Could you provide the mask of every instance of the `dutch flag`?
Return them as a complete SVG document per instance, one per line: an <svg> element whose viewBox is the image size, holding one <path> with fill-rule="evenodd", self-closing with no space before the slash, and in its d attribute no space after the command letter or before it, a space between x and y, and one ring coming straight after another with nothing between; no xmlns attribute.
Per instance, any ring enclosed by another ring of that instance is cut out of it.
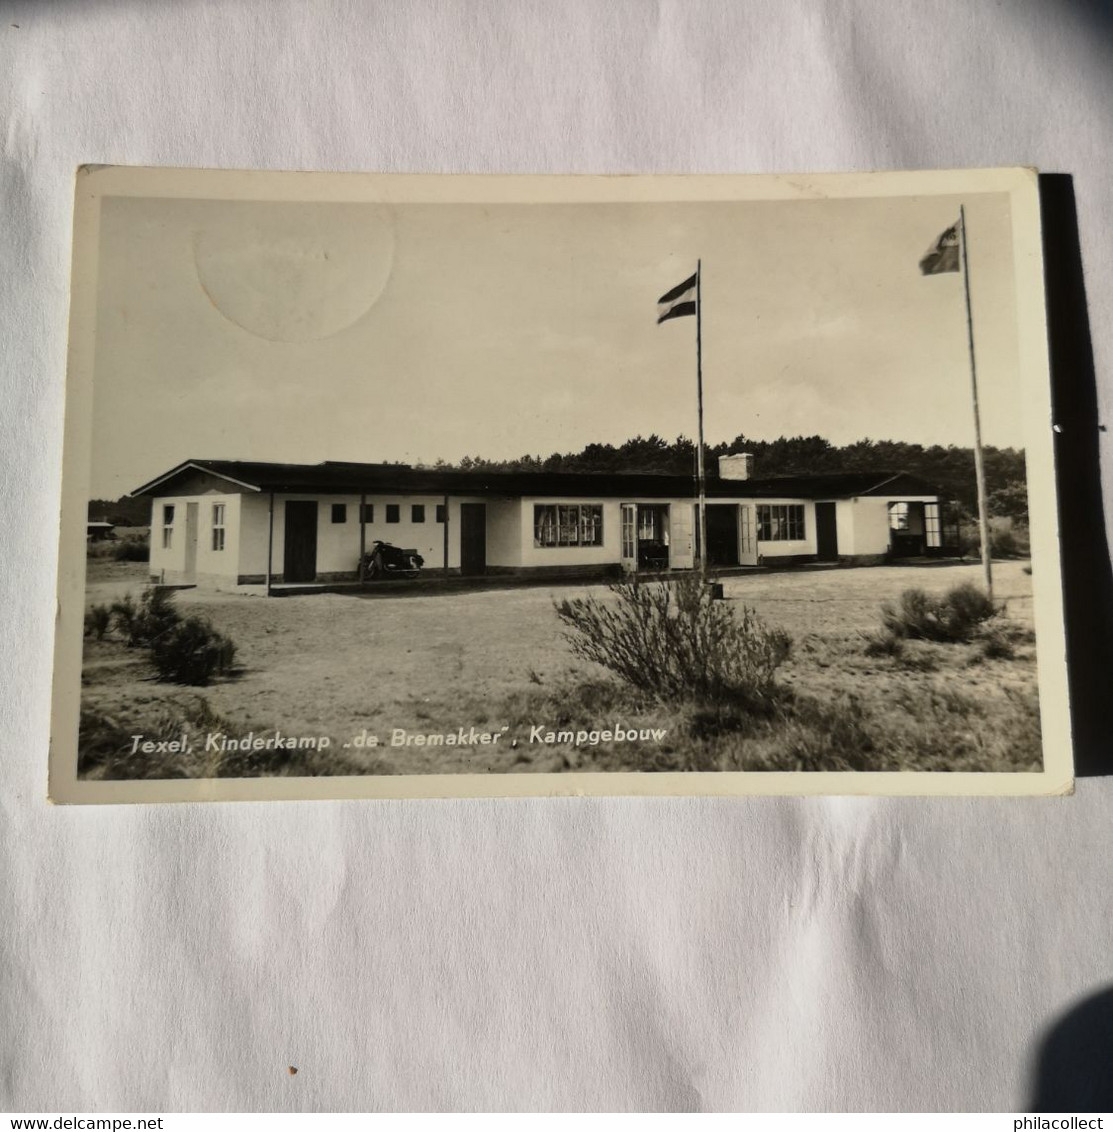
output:
<svg viewBox="0 0 1113 1132"><path fill-rule="evenodd" d="M696 314L696 299L698 276L698 272L687 279L661 296L658 302L658 324L673 318Z"/></svg>

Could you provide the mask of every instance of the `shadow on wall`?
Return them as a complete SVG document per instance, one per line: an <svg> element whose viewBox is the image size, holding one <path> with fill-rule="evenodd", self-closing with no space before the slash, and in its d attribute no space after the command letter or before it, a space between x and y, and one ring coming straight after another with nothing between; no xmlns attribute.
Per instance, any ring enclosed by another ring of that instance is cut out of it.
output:
<svg viewBox="0 0 1113 1132"><path fill-rule="evenodd" d="M1096 1113L1113 1111L1113 986L1083 1000L1055 1022L1042 1041L1036 1062L1030 1111L1041 1113L1069 1112Z"/></svg>

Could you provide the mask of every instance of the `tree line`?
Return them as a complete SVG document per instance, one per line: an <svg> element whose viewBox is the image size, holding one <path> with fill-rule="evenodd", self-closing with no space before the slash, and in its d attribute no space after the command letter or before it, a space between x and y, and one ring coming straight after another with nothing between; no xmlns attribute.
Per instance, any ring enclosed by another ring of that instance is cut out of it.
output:
<svg viewBox="0 0 1113 1132"><path fill-rule="evenodd" d="M904 472L918 476L937 487L944 498L971 513L977 512L974 452L970 447L913 444L901 441L862 439L841 447L820 436L781 437L771 441L755 440L740 434L731 441L706 446L708 475L714 475L718 456L745 451L754 454L756 478L861 471ZM524 456L507 460L492 460L479 456L467 456L454 465L439 460L434 467L481 471L554 472L630 472L693 475L696 463L696 443L683 435L670 442L654 434L635 437L619 445L593 443L576 452ZM1027 521L1027 494L1025 460L1023 449L987 447L983 449L990 514Z"/></svg>

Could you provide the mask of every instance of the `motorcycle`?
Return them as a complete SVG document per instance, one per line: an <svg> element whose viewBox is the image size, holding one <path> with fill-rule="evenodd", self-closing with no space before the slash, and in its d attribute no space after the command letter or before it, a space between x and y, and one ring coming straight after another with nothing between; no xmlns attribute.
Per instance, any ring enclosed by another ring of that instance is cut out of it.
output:
<svg viewBox="0 0 1113 1132"><path fill-rule="evenodd" d="M375 539L370 549L362 558L362 576L367 579L376 580L393 577L410 579L417 578L424 563L423 557L413 548L399 548L390 543Z"/></svg>

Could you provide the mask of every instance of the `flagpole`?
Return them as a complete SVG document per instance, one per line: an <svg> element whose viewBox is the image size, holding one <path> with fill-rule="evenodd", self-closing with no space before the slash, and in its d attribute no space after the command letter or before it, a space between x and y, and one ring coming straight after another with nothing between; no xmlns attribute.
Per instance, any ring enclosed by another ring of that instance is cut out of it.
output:
<svg viewBox="0 0 1113 1132"><path fill-rule="evenodd" d="M964 205L960 205L960 241L966 310L975 435L975 467L977 487L978 515L982 562L987 593L992 602L993 596L992 573L986 498L986 486L982 446L970 288L966 227Z"/></svg>
<svg viewBox="0 0 1113 1132"><path fill-rule="evenodd" d="M696 316L698 439L697 463L700 554L700 573L702 582L707 580L706 496L703 417L702 358L702 298L701 294L702 272L702 261L698 258L696 278Z"/></svg>

